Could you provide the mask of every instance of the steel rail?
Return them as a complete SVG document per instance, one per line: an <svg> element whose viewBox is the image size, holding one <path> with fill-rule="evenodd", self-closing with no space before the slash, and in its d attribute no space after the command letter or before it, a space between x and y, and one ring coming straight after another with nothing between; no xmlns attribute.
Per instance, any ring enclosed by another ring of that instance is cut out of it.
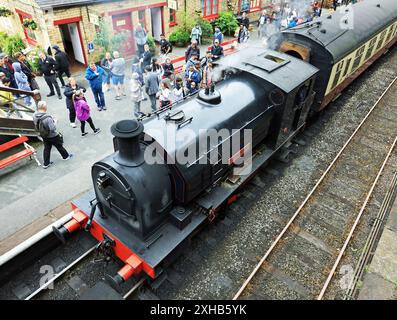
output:
<svg viewBox="0 0 397 320"><path fill-rule="evenodd" d="M123 297L124 301L125 300L133 293L143 285L143 284L146 280L145 278L141 278L132 288L131 290L126 293Z"/></svg>
<svg viewBox="0 0 397 320"><path fill-rule="evenodd" d="M372 185L370 190L367 195L364 202L346 239L342 248L339 252L338 256L332 268L322 289L320 293L317 298L317 300L322 300L326 291L343 256L348 246L356 228L361 219L362 215L364 212L381 175L397 142L397 136L396 136L391 147L390 148L388 154L387 154L383 163Z"/></svg>
<svg viewBox="0 0 397 320"><path fill-rule="evenodd" d="M364 249L361 255L355 271L354 276L351 280L347 289L344 295L344 300L348 300L354 297L356 293L357 288L356 287L358 282L361 278L363 274L365 268L372 253L373 247L378 236L383 223L389 208L392 202L395 197L397 186L397 171L393 177L392 181L390 183L389 188L380 208L370 233L364 246Z"/></svg>
<svg viewBox="0 0 397 320"><path fill-rule="evenodd" d="M397 76L389 85L386 89L378 99L356 129L343 146L331 163L324 172L320 178L299 207L283 229L272 244L260 261L249 276L245 281L233 298L233 300L237 300L241 295L257 273L277 245L299 215L304 207L305 207L309 200L331 170L342 154L347 147L367 120L379 103L394 84L397 80Z"/></svg>
<svg viewBox="0 0 397 320"><path fill-rule="evenodd" d="M52 278L48 281L42 285L35 291L24 300L30 300L37 295L42 291L47 288L48 288L49 285L53 283L59 278L72 268L77 264L84 259L89 255L96 249L98 245L97 244L91 248L61 271L61 272L57 274Z"/></svg>

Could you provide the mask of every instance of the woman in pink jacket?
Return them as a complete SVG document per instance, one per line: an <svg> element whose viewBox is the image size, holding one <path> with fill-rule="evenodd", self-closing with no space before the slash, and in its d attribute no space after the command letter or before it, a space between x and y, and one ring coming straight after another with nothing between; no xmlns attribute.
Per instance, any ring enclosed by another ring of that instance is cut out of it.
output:
<svg viewBox="0 0 397 320"><path fill-rule="evenodd" d="M98 128L96 128L94 124L90 115L90 108L85 98L84 99L84 95L83 91L79 90L74 94L73 98L76 114L77 119L80 121L81 125L81 132L83 137L87 135L88 134L85 130L85 124L87 121L94 132L94 134L98 134L101 130Z"/></svg>

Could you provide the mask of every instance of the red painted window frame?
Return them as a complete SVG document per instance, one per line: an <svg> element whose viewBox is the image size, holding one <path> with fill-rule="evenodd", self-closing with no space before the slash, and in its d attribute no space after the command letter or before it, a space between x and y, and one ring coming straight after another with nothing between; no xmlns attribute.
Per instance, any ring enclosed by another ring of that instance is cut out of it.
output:
<svg viewBox="0 0 397 320"><path fill-rule="evenodd" d="M204 5L203 7L203 11L202 13L203 19L210 20L215 19L219 17L219 10L220 0L217 1L216 9L216 13L214 15L214 0L210 0L211 2L211 14L209 15L206 14L207 10L207 0L203 0Z"/></svg>
<svg viewBox="0 0 397 320"><path fill-rule="evenodd" d="M82 31L81 30L80 22L84 21L83 20L82 16L77 16L79 17L74 17L65 19L55 20L53 23L54 26L56 26L68 24L73 23L77 23L78 33L79 33L80 41L86 66L88 66L88 61L85 49Z"/></svg>
<svg viewBox="0 0 397 320"><path fill-rule="evenodd" d="M28 19L32 19L32 15L28 13L22 11L18 9L15 9L19 17L24 33L26 42L27 42L32 45L36 45L37 44L37 40L29 37L28 33L26 29L28 29L23 26L23 19L27 18Z"/></svg>
<svg viewBox="0 0 397 320"><path fill-rule="evenodd" d="M172 27L176 26L178 23L177 24L177 19L176 15L177 11L173 9L170 8L169 10L170 20L169 26ZM172 22L171 23L171 18L172 16L174 21ZM170 12L173 11L172 13Z"/></svg>
<svg viewBox="0 0 397 320"><path fill-rule="evenodd" d="M260 0L250 0L250 10L249 12L251 13L261 11L262 7L262 1ZM258 5L254 7L253 8L252 3L253 1L258 2Z"/></svg>

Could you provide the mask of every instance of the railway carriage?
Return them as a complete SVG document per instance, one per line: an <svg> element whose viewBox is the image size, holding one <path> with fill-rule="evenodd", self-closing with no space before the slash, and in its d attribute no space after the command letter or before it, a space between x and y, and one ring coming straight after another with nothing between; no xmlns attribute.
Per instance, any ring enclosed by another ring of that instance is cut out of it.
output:
<svg viewBox="0 0 397 320"><path fill-rule="evenodd" d="M330 102L339 96L342 90L346 87L397 41L397 0L367 0L355 5L340 8L334 13L311 22L286 30L270 39L270 43L278 50L306 61L320 69L315 86L316 95L314 104L311 109L313 113L322 109Z"/></svg>

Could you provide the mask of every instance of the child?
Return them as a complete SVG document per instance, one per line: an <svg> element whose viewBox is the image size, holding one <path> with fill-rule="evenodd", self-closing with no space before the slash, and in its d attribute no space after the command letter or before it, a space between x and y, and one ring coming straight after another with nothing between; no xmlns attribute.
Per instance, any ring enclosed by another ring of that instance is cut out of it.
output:
<svg viewBox="0 0 397 320"><path fill-rule="evenodd" d="M195 82L192 82L189 90L188 91L187 95L190 96L194 95L195 94L199 91Z"/></svg>
<svg viewBox="0 0 397 320"><path fill-rule="evenodd" d="M173 100L174 102L178 102L183 100L185 96L184 85L183 87L183 82L182 78L178 77L177 78L175 84L175 86L172 93L173 95Z"/></svg>
<svg viewBox="0 0 397 320"><path fill-rule="evenodd" d="M16 111L17 114L21 117L22 117L19 113L15 108L14 103L13 105L14 98L11 92L2 91L0 90L0 106L2 106L8 109L7 113L7 117L9 117L10 116L12 112ZM2 79L1 78L0 89L2 86L5 87L10 87L11 85L11 81L10 79L5 77L1 77Z"/></svg>
<svg viewBox="0 0 397 320"><path fill-rule="evenodd" d="M166 58L165 62L163 66L164 71L163 76L171 80L172 82L174 79L174 72L175 72L173 64L172 65L171 60L170 58Z"/></svg>
<svg viewBox="0 0 397 320"><path fill-rule="evenodd" d="M18 89L26 91L32 91L29 84L28 79L28 77L22 72L22 68L20 62L16 62L12 64L13 68L15 71L14 76L15 74L15 79L18 86ZM25 95L24 99L25 105L29 106L33 105L33 101L31 97L26 95Z"/></svg>
<svg viewBox="0 0 397 320"><path fill-rule="evenodd" d="M141 111L141 102L143 99L143 93L142 86L139 80L139 75L138 73L134 73L132 74L131 87L131 97L134 107L134 113L135 117L139 117L144 114Z"/></svg>
<svg viewBox="0 0 397 320"><path fill-rule="evenodd" d="M163 108L168 106L171 104L170 97L170 91L169 86L164 80L160 85L160 94L159 98L160 104L160 108Z"/></svg>
<svg viewBox="0 0 397 320"><path fill-rule="evenodd" d="M85 130L85 122L88 122L94 133L94 134L98 134L101 130L99 128L95 128L94 124L90 115L90 108L84 97L84 93L80 90L77 90L73 97L73 101L74 101L77 119L81 122L81 132L83 137L87 135L88 134Z"/></svg>

